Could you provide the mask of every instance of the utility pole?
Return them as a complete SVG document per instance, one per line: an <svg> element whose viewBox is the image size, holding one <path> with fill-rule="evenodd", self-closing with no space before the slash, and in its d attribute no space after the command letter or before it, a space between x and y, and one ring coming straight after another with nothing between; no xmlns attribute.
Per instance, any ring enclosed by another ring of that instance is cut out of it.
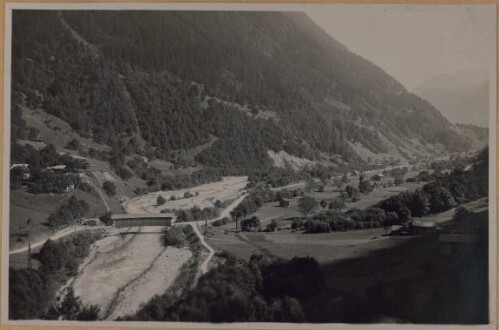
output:
<svg viewBox="0 0 499 330"><path fill-rule="evenodd" d="M32 269L31 254L31 243L29 243L28 246L28 269Z"/></svg>
<svg viewBox="0 0 499 330"><path fill-rule="evenodd" d="M208 222L207 218L205 221L204 235L205 239L207 235L207 220Z"/></svg>

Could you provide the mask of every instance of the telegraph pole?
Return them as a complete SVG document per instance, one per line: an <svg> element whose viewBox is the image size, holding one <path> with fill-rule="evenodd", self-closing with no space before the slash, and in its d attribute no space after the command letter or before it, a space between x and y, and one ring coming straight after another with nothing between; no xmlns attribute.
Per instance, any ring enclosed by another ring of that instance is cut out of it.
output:
<svg viewBox="0 0 499 330"><path fill-rule="evenodd" d="M32 269L31 254L31 243L29 243L28 246L28 269Z"/></svg>

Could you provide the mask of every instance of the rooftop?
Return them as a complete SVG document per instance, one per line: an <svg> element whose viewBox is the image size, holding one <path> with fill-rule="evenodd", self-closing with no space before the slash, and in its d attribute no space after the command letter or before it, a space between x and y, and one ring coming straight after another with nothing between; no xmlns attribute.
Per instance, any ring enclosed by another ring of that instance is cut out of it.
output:
<svg viewBox="0 0 499 330"><path fill-rule="evenodd" d="M47 167L47 169L60 170L66 169L66 165L54 165L56 166Z"/></svg>
<svg viewBox="0 0 499 330"><path fill-rule="evenodd" d="M174 214L172 213L156 213L158 214L152 213L145 213L143 214L115 214L111 215L111 219L115 220L126 219L149 218L174 218Z"/></svg>

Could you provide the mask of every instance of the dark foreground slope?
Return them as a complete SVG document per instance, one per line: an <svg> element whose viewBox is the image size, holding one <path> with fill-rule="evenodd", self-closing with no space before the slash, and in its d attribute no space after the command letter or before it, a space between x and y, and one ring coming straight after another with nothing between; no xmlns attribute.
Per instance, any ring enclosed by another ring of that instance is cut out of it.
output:
<svg viewBox="0 0 499 330"><path fill-rule="evenodd" d="M16 127L16 108L18 104L34 108L40 107L70 123L79 133L120 150L152 155L175 161L181 149L187 149L206 143L213 136L220 137L213 145L196 156L197 161L206 165L239 168L265 167L271 164L267 150L285 151L298 156L313 159L324 153L341 155L345 161L359 160L358 147L378 155L391 155L401 159L416 155L426 155L443 147L450 151L468 148L470 143L431 104L406 91L403 86L375 65L352 53L321 30L304 14L253 12L201 12L79 11L53 12L14 11L13 25L13 101L14 135L23 133L27 128ZM137 142L139 136L148 143L144 146Z"/></svg>

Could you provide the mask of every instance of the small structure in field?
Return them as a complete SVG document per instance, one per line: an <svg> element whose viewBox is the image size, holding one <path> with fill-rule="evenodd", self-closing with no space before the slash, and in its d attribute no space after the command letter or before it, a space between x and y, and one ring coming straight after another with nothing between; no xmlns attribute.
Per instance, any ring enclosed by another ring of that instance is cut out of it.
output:
<svg viewBox="0 0 499 330"><path fill-rule="evenodd" d="M49 167L48 167L45 169L52 171L52 172L62 174L66 172L67 168L67 166L65 165L57 165Z"/></svg>
<svg viewBox="0 0 499 330"><path fill-rule="evenodd" d="M417 235L419 235L434 232L439 229L435 222L432 222L420 220L413 220L412 223L412 234Z"/></svg>
<svg viewBox="0 0 499 330"><path fill-rule="evenodd" d="M289 207L289 200L284 199L280 199L279 202L279 207L283 207L284 208Z"/></svg>

